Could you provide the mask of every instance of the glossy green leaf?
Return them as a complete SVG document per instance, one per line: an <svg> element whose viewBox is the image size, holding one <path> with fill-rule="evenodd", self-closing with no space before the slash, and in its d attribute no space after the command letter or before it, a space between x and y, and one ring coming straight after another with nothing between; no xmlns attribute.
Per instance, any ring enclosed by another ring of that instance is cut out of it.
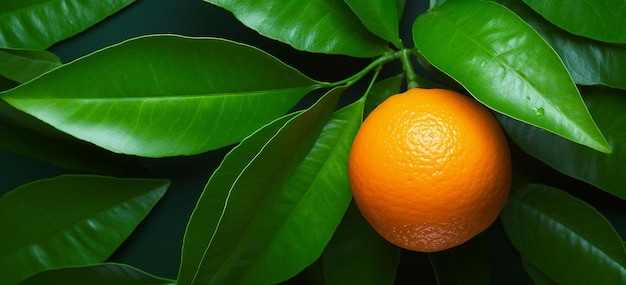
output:
<svg viewBox="0 0 626 285"><path fill-rule="evenodd" d="M463 244L445 251L430 253L428 255L436 276L438 285L449 285L460 284L467 285L474 284L481 285L490 283L490 273L487 253L488 253L487 243L484 236L480 235Z"/></svg>
<svg viewBox="0 0 626 285"><path fill-rule="evenodd" d="M399 74L381 80L377 82L373 85L371 89L368 93L364 108L364 114L367 115L372 111L381 103L389 97L400 92L401 85L404 78L404 74Z"/></svg>
<svg viewBox="0 0 626 285"><path fill-rule="evenodd" d="M224 8L232 12L239 21L265 36L288 44L297 49L311 52L348 55L355 57L372 57L383 54L388 49L387 42L377 37L366 29L347 4L340 0L242 0L238 1L220 0L205 0L205 1Z"/></svg>
<svg viewBox="0 0 626 285"><path fill-rule="evenodd" d="M320 84L264 52L253 47L221 39L158 35L136 38L91 54L8 91L0 92L0 97L15 107L69 134L115 152L152 157L191 155L218 148L237 142L261 126L282 115L295 105L300 99Z"/></svg>
<svg viewBox="0 0 626 285"><path fill-rule="evenodd" d="M529 184L513 190L501 214L505 231L511 242L524 258L549 278L559 284L622 284L626 277L626 252L622 239L608 221L597 211L593 207L561 190L538 184Z"/></svg>
<svg viewBox="0 0 626 285"><path fill-rule="evenodd" d="M495 2L475 1L449 1L419 16L413 25L413 35L417 48L429 62L459 82L479 101L497 111L524 122L547 130L579 143L603 152L610 152L610 147L590 116L567 70L554 50L526 23L508 9Z"/></svg>
<svg viewBox="0 0 626 285"><path fill-rule="evenodd" d="M522 264L527 273L534 283L536 285L557 285L557 284L535 267L527 261L524 259L522 259Z"/></svg>
<svg viewBox="0 0 626 285"><path fill-rule="evenodd" d="M400 258L400 249L387 241L378 234L361 215L356 204L351 203L341 223L324 251L323 260L323 266L326 285L358 284L363 285L371 284L375 285L394 284L396 273Z"/></svg>
<svg viewBox="0 0 626 285"><path fill-rule="evenodd" d="M555 50L560 56L576 83L582 85L597 85L601 84L615 88L626 90L626 48L622 46L592 40L582 37L570 34L555 26L540 16L520 0L506 0L501 2L530 24Z"/></svg>
<svg viewBox="0 0 626 285"><path fill-rule="evenodd" d="M355 203L351 203L335 233L324 251L322 261L323 275L325 280L324 285L343 284L393 284L400 256L400 249L387 241L376 232L363 217ZM368 108L373 108L389 96L398 92L403 78L402 74L394 76L376 82L377 74L372 79L372 84L365 96L353 103L351 108L355 109L355 115L362 119L365 112L369 113Z"/></svg>
<svg viewBox="0 0 626 285"><path fill-rule="evenodd" d="M19 187L7 193L0 198L0 246L0 275L5 285L13 284L35 273L52 268L101 262L108 258L130 234L163 195L169 185L169 181L149 179L122 179L99 176L66 175L48 179L39 180Z"/></svg>
<svg viewBox="0 0 626 285"><path fill-rule="evenodd" d="M3 0L0 6L0 47L31 49L46 49L53 44L77 34L83 31L135 1L133 0L63 0L59 1L43 0Z"/></svg>
<svg viewBox="0 0 626 285"><path fill-rule="evenodd" d="M626 43L626 33L623 32L623 27L626 27L626 6L623 0L553 0L549 1L539 0L523 0L527 4L540 14L551 22L563 29L573 34L584 36L592 39L614 43Z"/></svg>
<svg viewBox="0 0 626 285"><path fill-rule="evenodd" d="M393 44L397 47L403 47L399 35L399 20L402 15L399 15L398 4L405 4L403 3L397 3L397 0L373 0L369 1L355 0L344 0L359 18L365 27L370 31L381 38Z"/></svg>
<svg viewBox="0 0 626 285"><path fill-rule="evenodd" d="M582 90L586 102L591 113L613 149L611 154L600 153L562 138L550 133L502 116L498 117L508 135L526 152L557 170L567 175L586 182L595 186L622 199L626 199L626 178L623 174L623 167L626 163L626 138L624 130L626 130L626 93L606 88L586 88Z"/></svg>
<svg viewBox="0 0 626 285"><path fill-rule="evenodd" d="M126 175L136 173L145 170L138 157L116 154L70 136L55 129L30 116L11 107L4 102L0 101L0 145L0 149L44 162L64 169L86 173L90 173L110 175Z"/></svg>
<svg viewBox="0 0 626 285"><path fill-rule="evenodd" d="M334 108L342 89L337 88L330 91L312 107L294 117L278 120L266 126L244 140L229 153L209 181L193 213L186 232L182 254L182 262L178 280L180 284L275 284L294 276L318 258L338 225L349 203L351 195L347 175L347 162L350 145L361 121L361 111L352 107L347 107L333 115Z"/></svg>
<svg viewBox="0 0 626 285"><path fill-rule="evenodd" d="M23 83L32 79L48 71L61 65L60 59L54 54L50 52L42 50L35 50L13 49L0 48L0 76L7 78L20 83Z"/></svg>
<svg viewBox="0 0 626 285"><path fill-rule="evenodd" d="M41 272L30 277L19 283L19 285L47 285L52 284L75 285L83 285L87 284L92 285L175 285L176 281L163 278L151 275L126 264L106 263L104 264L98 264L76 267L66 267L57 269L53 269Z"/></svg>

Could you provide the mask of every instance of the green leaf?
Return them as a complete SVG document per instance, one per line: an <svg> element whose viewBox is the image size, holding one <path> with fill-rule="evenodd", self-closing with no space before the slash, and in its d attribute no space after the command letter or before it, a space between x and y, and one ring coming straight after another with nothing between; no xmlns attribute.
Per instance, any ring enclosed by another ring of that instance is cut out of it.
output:
<svg viewBox="0 0 626 285"><path fill-rule="evenodd" d="M398 5L403 3L397 3L397 0L374 0L370 1L354 0L345 0L345 1L356 15L357 15L365 27L370 31L381 38L393 44L398 48L403 47L399 36L399 20L402 15L397 13L400 11Z"/></svg>
<svg viewBox="0 0 626 285"><path fill-rule="evenodd" d="M138 157L116 154L70 136L55 129L30 116L11 107L4 102L0 101L0 145L0 149L13 153L32 158L55 166L74 171L111 175L117 175L137 173L145 169Z"/></svg>
<svg viewBox="0 0 626 285"><path fill-rule="evenodd" d="M617 43L626 43L626 33L624 33L622 27L626 27L626 17L623 16L626 12L626 7L623 0L596 0L592 1L582 0L554 0L550 1L536 0L523 0L527 4L540 14L551 22L563 29L573 34L584 36L589 38L606 42Z"/></svg>
<svg viewBox="0 0 626 285"><path fill-rule="evenodd" d="M373 85L371 90L368 92L366 102L365 100L364 113L366 115L372 111L381 103L389 97L400 92L401 85L404 78L404 74L399 74L384 79L377 82Z"/></svg>
<svg viewBox="0 0 626 285"><path fill-rule="evenodd" d="M356 204L351 203L341 223L324 251L323 260L323 266L326 285L358 284L363 285L371 284L375 285L394 284L396 273L400 258L400 249L387 241L378 234L361 215Z"/></svg>
<svg viewBox="0 0 626 285"><path fill-rule="evenodd" d="M400 249L387 241L375 231L363 217L355 203L351 203L334 235L324 251L322 260L323 274L326 285L339 284L393 284L400 256ZM398 93L403 76L402 74L390 77L376 82L378 72L372 77L371 86L363 97L355 102L351 107L359 118L359 128L364 114L364 109L368 110L368 102L371 108L376 107L370 105L381 102L392 94Z"/></svg>
<svg viewBox="0 0 626 285"><path fill-rule="evenodd" d="M406 2L406 0L395 0L397 9L397 14L399 19L397 20L400 22L404 14Z"/></svg>
<svg viewBox="0 0 626 285"><path fill-rule="evenodd" d="M438 285L442 285L461 284L465 285L474 284L490 284L490 276L487 252L488 250L486 241L483 235L479 235L471 240L459 246L444 251L428 254L432 266L435 271Z"/></svg>
<svg viewBox="0 0 626 285"><path fill-rule="evenodd" d="M11 233L0 235L0 271L4 284L13 284L35 273L52 268L101 262L108 258L130 234L163 195L169 185L169 181L149 179L122 179L98 176L65 175L36 181L19 187L7 193L0 198L0 228L3 233Z"/></svg>
<svg viewBox="0 0 626 285"><path fill-rule="evenodd" d="M133 2L133 0L100 0L96 1L84 0L64 0L60 1L42 0L3 0L0 10L0 47L24 49L46 49L55 43L75 35L85 30Z"/></svg>
<svg viewBox="0 0 626 285"><path fill-rule="evenodd" d="M546 275L524 259L522 259L522 264L524 268L528 274L531 278L535 285L558 285L554 281L550 280Z"/></svg>
<svg viewBox="0 0 626 285"><path fill-rule="evenodd" d="M0 93L0 97L15 107L69 134L115 152L151 157L191 155L219 148L239 141L261 126L282 115L295 105L308 92L319 87L319 83L307 77L264 52L253 47L221 39L158 35L136 38L99 51L56 69L34 80L10 90Z"/></svg>
<svg viewBox="0 0 626 285"><path fill-rule="evenodd" d="M347 55L355 57L372 57L383 54L388 48L387 43L368 31L359 20L347 4L340 0L242 0L238 1L220 0L205 0L205 1L224 8L232 12L239 21L265 36L288 44L297 49L312 52Z"/></svg>
<svg viewBox="0 0 626 285"><path fill-rule="evenodd" d="M350 145L361 121L361 111L354 107L347 107L332 115L342 88L334 88L309 109L294 116L281 119L266 126L244 140L228 154L209 181L192 215L185 236L182 254L182 262L178 280L180 284L274 284L291 278L318 258L338 225L349 203L351 195L347 173L347 162Z"/></svg>
<svg viewBox="0 0 626 285"><path fill-rule="evenodd" d="M53 284L76 285L82 285L86 284L95 285L175 285L176 281L159 277L146 273L131 266L123 264L108 263L75 267L68 267L44 271L30 277L19 283L19 285L44 285Z"/></svg>
<svg viewBox="0 0 626 285"><path fill-rule="evenodd" d="M54 54L50 52L42 50L35 50L13 49L0 48L0 75L17 82L22 83L26 82L48 71L61 65L60 59Z"/></svg>
<svg viewBox="0 0 626 285"><path fill-rule="evenodd" d="M504 7L494 2L480 1L448 1L442 5L432 9L416 18L413 28L413 37L419 50L429 62L459 82L478 100L493 109L516 119L547 130L579 143L603 152L611 152L610 147L590 116L567 70L554 50L527 24L516 15Z"/></svg>
<svg viewBox="0 0 626 285"><path fill-rule="evenodd" d="M626 178L623 174L623 167L626 163L626 137L624 133L626 126L626 114L624 110L626 106L626 96L625 92L604 88L582 88L585 100L591 113L613 149L611 154L600 153L569 141L555 135L502 116L497 117L507 133L523 150L557 170L567 175L586 182L597 187L622 199L626 199Z"/></svg>
<svg viewBox="0 0 626 285"><path fill-rule="evenodd" d="M441 5L447 1L445 0L429 0L429 6L430 8L434 8Z"/></svg>
<svg viewBox="0 0 626 285"><path fill-rule="evenodd" d="M10 89L15 87L19 85L19 83L9 79L2 76L0 76L0 91L2 91Z"/></svg>
<svg viewBox="0 0 626 285"><path fill-rule="evenodd" d="M501 214L505 231L512 243L524 258L549 278L559 284L622 284L626 277L626 253L622 239L608 221L591 206L559 189L537 184L529 184L513 190Z"/></svg>
<svg viewBox="0 0 626 285"><path fill-rule="evenodd" d="M500 1L530 24L555 50L559 55L572 76L573 80L578 84L585 85L598 85L600 84L611 87L626 90L626 50L623 46L596 41L570 34L553 25L531 9L520 0Z"/></svg>

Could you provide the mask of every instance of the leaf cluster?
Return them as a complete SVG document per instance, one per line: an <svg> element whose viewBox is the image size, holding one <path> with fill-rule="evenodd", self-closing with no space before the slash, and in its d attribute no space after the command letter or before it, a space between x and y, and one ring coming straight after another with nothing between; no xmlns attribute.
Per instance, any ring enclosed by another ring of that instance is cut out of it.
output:
<svg viewBox="0 0 626 285"><path fill-rule="evenodd" d="M626 281L626 252L622 238L603 213L555 180L537 179L537 164L618 204L626 199L625 178L620 168L626 161L626 93L626 38L619 27L625 26L621 1L433 0L425 11L406 11L411 5L403 0L204 0L225 10L250 29L302 53L333 55L342 59L357 58L367 63L347 77L319 80L254 45L208 35L151 34L129 38L65 63L50 48L135 5L133 0L88 1L5 0L0 11L0 150L36 159L72 173L23 184L0 197L0 274L3 284L286 284L304 279L313 284L395 284L403 251L383 240L367 223L352 202L347 166L351 142L365 116L389 96L413 87L454 89L471 96L492 110L510 139L513 153L515 186L498 222L489 232L503 232L517 252L528 277L538 284L620 284ZM177 276L159 277L128 264L111 261L111 256L151 212L172 183L145 163L180 157L196 157L218 150L228 151L210 177L194 177L207 181L186 224ZM493 256L489 242L493 234L484 234L457 248L427 255L438 284L487 283L493 280ZM402 36L401 20L409 20L409 36ZM314 98L312 104L304 104L305 98Z"/></svg>

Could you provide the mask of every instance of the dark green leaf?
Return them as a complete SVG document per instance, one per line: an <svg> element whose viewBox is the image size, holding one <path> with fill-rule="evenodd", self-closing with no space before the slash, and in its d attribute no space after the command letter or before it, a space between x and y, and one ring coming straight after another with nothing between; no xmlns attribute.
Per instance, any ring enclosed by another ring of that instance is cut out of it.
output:
<svg viewBox="0 0 626 285"><path fill-rule="evenodd" d="M626 253L622 239L608 221L591 206L561 190L538 184L531 184L513 190L501 214L505 230L511 242L524 258L549 278L559 284L622 284L626 277Z"/></svg>
<svg viewBox="0 0 626 285"><path fill-rule="evenodd" d="M484 236L480 235L463 244L445 251L430 253L428 255L436 275L438 285L442 285L461 284L465 285L474 284L489 284L490 278L489 266L487 252L487 244Z"/></svg>
<svg viewBox="0 0 626 285"><path fill-rule="evenodd" d="M0 198L0 246L0 275L4 284L13 284L35 273L52 268L101 262L108 258L130 234L163 195L169 185L169 181L149 179L122 179L98 176L87 176L67 175L49 179L39 180L19 187L7 193Z"/></svg>
<svg viewBox="0 0 626 285"><path fill-rule="evenodd" d="M588 146L603 152L611 152L610 147L590 116L567 70L554 50L527 24L509 10L497 3L484 1L449 1L419 16L413 25L413 37L419 50L429 62L462 84L473 96L486 105L497 111L524 122L548 130L571 140Z"/></svg>
<svg viewBox="0 0 626 285"><path fill-rule="evenodd" d="M42 50L34 50L12 49L0 48L0 75L17 82L23 83L32 79L48 71L61 65L60 59L54 54L50 52Z"/></svg>
<svg viewBox="0 0 626 285"><path fill-rule="evenodd" d="M154 276L139 270L131 266L123 264L107 263L103 264L97 264L78 267L68 267L44 271L30 277L18 284L21 285L47 285L52 284L75 285L83 285L87 284L92 285L175 285L177 281Z"/></svg>
<svg viewBox="0 0 626 285"><path fill-rule="evenodd" d="M31 49L46 49L55 43L68 38L85 30L133 2L135 0L100 0L96 1L84 0L67 0L61 1L39 0L3 0L0 6L0 47Z"/></svg>
<svg viewBox="0 0 626 285"><path fill-rule="evenodd" d="M398 4L405 4L403 3L397 3L397 0L372 0L368 1L356 0L345 0L352 10L359 18L365 27L373 33L381 38L386 40L398 47L402 47L399 35L399 20L402 15L397 13L399 12Z"/></svg>
<svg viewBox="0 0 626 285"><path fill-rule="evenodd" d="M381 80L372 86L372 89L368 92L366 102L365 100L364 114L367 115L373 110L381 103L389 97L400 92L401 85L404 78L404 74L400 74Z"/></svg>
<svg viewBox="0 0 626 285"><path fill-rule="evenodd" d="M548 278L548 277L527 261L524 259L522 259L522 264L524 268L528 274L531 278L535 285L556 285L558 284Z"/></svg>
<svg viewBox="0 0 626 285"><path fill-rule="evenodd" d="M339 284L393 284L400 256L400 249L388 242L373 229L360 213L355 203L351 203L342 221L325 250L322 261L323 271L326 285ZM369 102L372 109L376 104L381 102L389 96L399 92L403 76L402 74L373 83L377 78L377 73L372 79L372 85L364 97L354 103L352 107L361 121Z"/></svg>
<svg viewBox="0 0 626 285"><path fill-rule="evenodd" d="M0 145L0 149L42 161L65 169L87 173L93 173L111 175L117 175L137 173L145 169L137 157L116 154L70 136L55 129L30 116L11 107L4 102L0 101Z"/></svg>
<svg viewBox="0 0 626 285"><path fill-rule="evenodd" d="M397 9L397 14L400 22L404 14L405 8L406 0L395 0Z"/></svg>
<svg viewBox="0 0 626 285"><path fill-rule="evenodd" d="M394 284L396 272L400 257L400 249L387 241L378 234L361 215L356 204L351 203L340 225L324 251L323 260L324 275L327 285L359 284L364 285L370 284L375 285Z"/></svg>
<svg viewBox="0 0 626 285"><path fill-rule="evenodd" d="M573 34L584 36L592 39L614 43L626 43L626 33L624 33L622 28L626 26L626 6L623 0L596 0L592 1L582 0L553 0L549 1L539 0L523 0L527 4L540 14L551 22L565 30Z"/></svg>
<svg viewBox="0 0 626 285"><path fill-rule="evenodd" d="M383 54L388 48L387 43L368 31L359 20L347 4L340 0L242 0L238 1L220 0L204 0L210 3L220 6L232 12L241 22L265 36L288 44L297 49L312 52L347 55L357 57L372 57Z"/></svg>
<svg viewBox="0 0 626 285"><path fill-rule="evenodd" d="M32 81L0 94L0 98L17 108L69 134L115 152L153 157L195 154L225 146L237 142L264 124L284 114L312 89L319 87L319 83L305 76L271 56L253 47L220 39L160 35L137 38L99 51L56 69Z"/></svg>
<svg viewBox="0 0 626 285"><path fill-rule="evenodd" d="M506 0L501 2L516 13L537 30L540 34L555 50L560 56L575 82L582 85L596 85L600 84L624 90L626 89L626 48L619 45L604 43L573 35L566 32L555 26L547 21L531 9L520 0Z"/></svg>
<svg viewBox="0 0 626 285"><path fill-rule="evenodd" d="M311 108L295 116L273 122L244 140L229 153L209 181L193 213L185 235L179 284L274 284L292 277L318 258L338 225L349 203L351 195L347 175L347 162L350 145L361 121L361 110L352 106L343 109L331 117L342 89L333 89Z"/></svg>
<svg viewBox="0 0 626 285"><path fill-rule="evenodd" d="M626 199L626 177L623 173L623 167L626 163L626 137L624 131L626 127L626 93L606 88L583 89L584 98L591 113L613 149L611 154L600 153L569 141L550 133L502 116L497 117L510 137L526 152L561 172L577 179L582 180L622 199Z"/></svg>
<svg viewBox="0 0 626 285"><path fill-rule="evenodd" d="M15 87L19 85L20 84L16 82L2 76L0 76L0 91L2 91L10 89Z"/></svg>

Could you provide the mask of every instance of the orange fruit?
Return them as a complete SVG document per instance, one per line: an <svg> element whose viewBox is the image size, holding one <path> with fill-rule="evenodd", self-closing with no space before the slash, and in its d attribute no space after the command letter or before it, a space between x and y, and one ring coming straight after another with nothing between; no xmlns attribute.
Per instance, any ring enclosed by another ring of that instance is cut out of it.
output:
<svg viewBox="0 0 626 285"><path fill-rule="evenodd" d="M406 249L422 252L433 252L448 249L463 243L485 230L494 222L507 199L511 183L511 167L510 154L505 136L498 122L485 107L471 98L450 90L413 88L404 93L391 96L370 113L361 126L352 145L349 161L349 175L354 199L362 214L378 233L391 243Z"/></svg>

